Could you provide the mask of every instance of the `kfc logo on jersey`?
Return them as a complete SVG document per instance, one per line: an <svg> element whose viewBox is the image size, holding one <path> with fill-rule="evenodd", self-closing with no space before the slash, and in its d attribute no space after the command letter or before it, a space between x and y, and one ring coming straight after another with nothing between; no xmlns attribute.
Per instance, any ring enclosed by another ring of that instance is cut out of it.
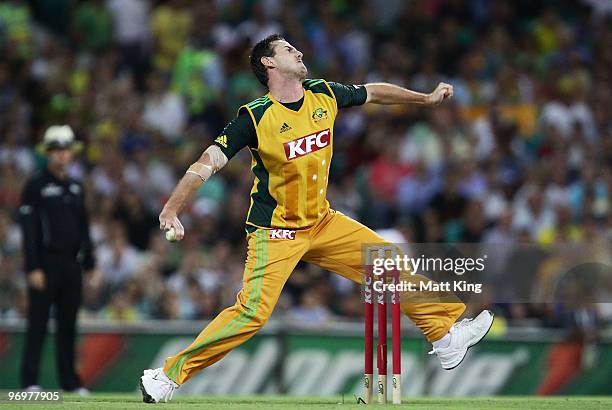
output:
<svg viewBox="0 0 612 410"><path fill-rule="evenodd" d="M292 160L323 148L329 145L330 141L330 128L322 131L306 136L284 143L284 149L288 160Z"/></svg>
<svg viewBox="0 0 612 410"><path fill-rule="evenodd" d="M281 239L294 240L295 238L295 231L291 230L281 229L273 229L271 230L270 231L270 239Z"/></svg>

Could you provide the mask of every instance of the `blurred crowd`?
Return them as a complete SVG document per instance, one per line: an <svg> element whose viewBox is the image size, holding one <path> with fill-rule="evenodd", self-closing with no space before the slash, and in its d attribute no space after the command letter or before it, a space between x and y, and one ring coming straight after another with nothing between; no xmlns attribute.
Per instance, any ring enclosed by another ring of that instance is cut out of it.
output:
<svg viewBox="0 0 612 410"><path fill-rule="evenodd" d="M369 106L342 111L337 121L329 198L331 205L398 242L461 242L554 244L612 239L612 24L610 3L605 1L449 0L282 1L278 0L155 1L143 0L11 0L0 3L0 320L23 317L26 301L16 213L24 180L46 161L36 147L48 124L70 124L84 145L69 173L85 183L101 284L85 288L82 316L122 320L208 318L233 303L241 282L246 249L244 224L252 181L249 152L242 152L200 189L182 218L188 234L181 244L169 244L158 229L157 214L188 165L199 157L241 105L265 93L248 68L249 46L270 33L280 32L303 53L310 76L351 84L386 81L428 93L442 80L454 85L454 101L434 109L411 106ZM334 317L359 318L363 312L358 287L334 274L300 264L288 282L277 311L308 323L320 323ZM527 309L503 309L508 319L546 318Z"/></svg>

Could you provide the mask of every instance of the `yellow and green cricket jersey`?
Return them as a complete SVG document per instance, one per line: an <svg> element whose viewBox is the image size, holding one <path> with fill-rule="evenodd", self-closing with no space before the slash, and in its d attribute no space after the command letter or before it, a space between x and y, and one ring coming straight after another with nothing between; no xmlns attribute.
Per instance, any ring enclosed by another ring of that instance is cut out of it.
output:
<svg viewBox="0 0 612 410"><path fill-rule="evenodd" d="M333 127L339 108L363 104L366 98L365 88L361 86L348 86L319 80L304 80L304 98L296 103L284 104L279 102L269 93L241 107L236 117L215 141L229 159L246 145L252 156L252 170L255 176L251 194L251 201L246 222L248 226L298 229L311 226L328 211L329 205L326 196L333 145Z"/></svg>

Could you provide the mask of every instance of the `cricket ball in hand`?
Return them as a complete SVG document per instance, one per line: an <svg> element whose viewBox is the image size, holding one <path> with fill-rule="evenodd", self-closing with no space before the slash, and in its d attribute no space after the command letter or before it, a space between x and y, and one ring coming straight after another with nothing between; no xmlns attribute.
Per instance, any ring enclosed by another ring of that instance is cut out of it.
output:
<svg viewBox="0 0 612 410"><path fill-rule="evenodd" d="M176 241L176 232L174 227L171 228L165 232L165 235L167 241L174 242Z"/></svg>

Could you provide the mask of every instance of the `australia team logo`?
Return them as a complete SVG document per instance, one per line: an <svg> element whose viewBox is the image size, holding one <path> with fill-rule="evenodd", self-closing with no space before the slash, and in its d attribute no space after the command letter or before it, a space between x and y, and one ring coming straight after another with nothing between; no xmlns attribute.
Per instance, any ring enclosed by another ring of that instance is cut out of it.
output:
<svg viewBox="0 0 612 410"><path fill-rule="evenodd" d="M319 122L320 121L328 118L327 111L322 108L318 108L312 112L312 118L315 122Z"/></svg>
<svg viewBox="0 0 612 410"><path fill-rule="evenodd" d="M303 156L326 147L330 144L330 128L325 130L290 141L283 143L287 160L291 160Z"/></svg>

